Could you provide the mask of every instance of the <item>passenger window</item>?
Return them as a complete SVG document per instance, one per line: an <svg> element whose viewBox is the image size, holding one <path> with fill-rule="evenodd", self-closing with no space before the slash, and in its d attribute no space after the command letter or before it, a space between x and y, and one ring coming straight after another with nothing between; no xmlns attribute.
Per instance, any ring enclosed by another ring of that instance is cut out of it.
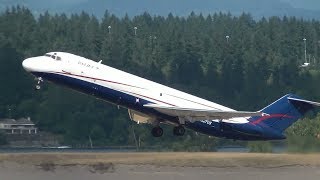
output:
<svg viewBox="0 0 320 180"><path fill-rule="evenodd" d="M50 57L52 56L49 54L45 54L45 56Z"/></svg>

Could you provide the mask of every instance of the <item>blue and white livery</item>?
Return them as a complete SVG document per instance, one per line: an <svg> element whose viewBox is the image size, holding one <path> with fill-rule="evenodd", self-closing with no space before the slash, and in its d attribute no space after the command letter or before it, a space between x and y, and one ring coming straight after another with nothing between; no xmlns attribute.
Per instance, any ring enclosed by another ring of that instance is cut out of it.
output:
<svg viewBox="0 0 320 180"><path fill-rule="evenodd" d="M174 125L173 132L174 135L181 136L185 133L185 127L211 136L221 137L238 140L270 140L285 139L284 130L295 122L307 112L316 106L320 106L320 103L304 100L293 94L287 94L268 106L259 111L254 112L238 111L229 108L157 83L148 80L102 64L101 61L97 62L73 54L62 52L52 52L41 56L25 59L22 64L24 69L36 76L37 83L35 88L39 90L44 79L96 97L119 106L127 108L129 113L130 119L139 123L149 123L155 126L151 132L153 136L158 137L163 136L163 131L160 125L162 123Z"/></svg>

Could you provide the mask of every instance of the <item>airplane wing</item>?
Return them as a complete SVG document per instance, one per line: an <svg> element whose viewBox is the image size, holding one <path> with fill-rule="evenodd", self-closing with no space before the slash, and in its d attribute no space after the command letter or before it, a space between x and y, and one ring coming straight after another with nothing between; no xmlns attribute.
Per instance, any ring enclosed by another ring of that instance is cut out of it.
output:
<svg viewBox="0 0 320 180"><path fill-rule="evenodd" d="M197 121L207 119L228 119L241 117L262 116L265 114L261 112L257 112L237 111L223 111L217 110L199 109L189 108L170 106L164 106L156 104L147 104L143 106L147 107L152 108L158 111L172 116L185 117L189 120L193 121Z"/></svg>

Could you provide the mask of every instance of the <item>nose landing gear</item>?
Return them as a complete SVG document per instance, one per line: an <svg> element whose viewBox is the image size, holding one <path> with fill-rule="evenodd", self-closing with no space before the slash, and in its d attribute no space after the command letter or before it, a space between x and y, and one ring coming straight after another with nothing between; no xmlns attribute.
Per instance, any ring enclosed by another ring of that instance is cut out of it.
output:
<svg viewBox="0 0 320 180"><path fill-rule="evenodd" d="M37 84L35 86L35 90L40 90L41 88L41 84L43 81L42 77L38 77L35 79L37 82Z"/></svg>

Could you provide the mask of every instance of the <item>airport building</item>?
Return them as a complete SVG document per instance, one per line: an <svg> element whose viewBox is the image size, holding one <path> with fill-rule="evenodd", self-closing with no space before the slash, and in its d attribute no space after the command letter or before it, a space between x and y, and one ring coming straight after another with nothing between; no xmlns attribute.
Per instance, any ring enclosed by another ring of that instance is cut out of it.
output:
<svg viewBox="0 0 320 180"><path fill-rule="evenodd" d="M25 134L33 135L38 133L38 130L34 123L32 122L30 118L21 118L16 120L14 119L0 119L0 131L5 133L6 134L10 135L11 134L22 134L27 135Z"/></svg>

